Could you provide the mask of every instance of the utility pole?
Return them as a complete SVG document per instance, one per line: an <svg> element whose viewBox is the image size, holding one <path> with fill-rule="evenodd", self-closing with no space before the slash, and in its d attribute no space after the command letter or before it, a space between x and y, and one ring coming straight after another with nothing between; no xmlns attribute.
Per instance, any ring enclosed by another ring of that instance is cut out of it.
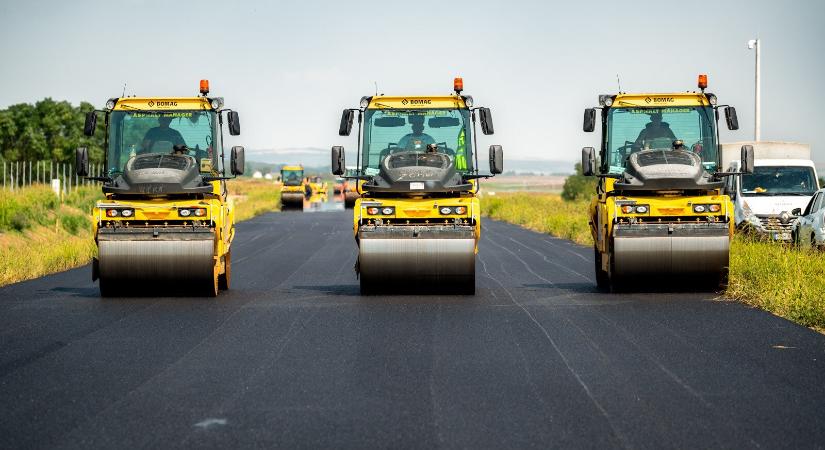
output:
<svg viewBox="0 0 825 450"><path fill-rule="evenodd" d="M760 104L761 100L760 77L760 63L761 39L748 40L748 48L755 51L755 111L754 115L755 119L754 128L754 141L761 141L761 111Z"/></svg>

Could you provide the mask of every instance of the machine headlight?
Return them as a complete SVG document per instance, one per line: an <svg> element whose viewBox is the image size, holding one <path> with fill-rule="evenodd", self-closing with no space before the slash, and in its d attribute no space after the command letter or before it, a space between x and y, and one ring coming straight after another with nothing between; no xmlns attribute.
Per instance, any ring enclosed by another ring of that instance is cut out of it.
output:
<svg viewBox="0 0 825 450"><path fill-rule="evenodd" d="M375 207L369 207L371 208L367 208L367 213L371 215L375 215L379 214L379 208Z"/></svg>
<svg viewBox="0 0 825 450"><path fill-rule="evenodd" d="M216 110L217 110L222 106L220 100L216 98L217 99L212 99L210 103L213 109Z"/></svg>
<svg viewBox="0 0 825 450"><path fill-rule="evenodd" d="M206 216L206 208L182 208L178 210L179 216L184 217L196 216L197 217L202 217Z"/></svg>
<svg viewBox="0 0 825 450"><path fill-rule="evenodd" d="M622 205L621 208L620 208L623 213L628 214L632 213L634 208L633 205Z"/></svg>
<svg viewBox="0 0 825 450"><path fill-rule="evenodd" d="M694 205L693 209L695 213L702 213L706 211L706 209L705 205Z"/></svg>
<svg viewBox="0 0 825 450"><path fill-rule="evenodd" d="M134 216L134 210L129 208L109 208L105 210L106 217L124 217L126 218Z"/></svg>
<svg viewBox="0 0 825 450"><path fill-rule="evenodd" d="M443 215L448 215L453 213L453 212L452 208L448 207L443 207L441 208L440 209L440 213Z"/></svg>
<svg viewBox="0 0 825 450"><path fill-rule="evenodd" d="M107 109L111 110L115 107L116 103L116 99L109 99L106 103L106 105L105 105Z"/></svg>
<svg viewBox="0 0 825 450"><path fill-rule="evenodd" d="M645 205L639 205L635 207L635 212L638 214L644 214L648 212L648 207Z"/></svg>
<svg viewBox="0 0 825 450"><path fill-rule="evenodd" d="M365 96L361 98L360 103L360 107L363 108L367 108L371 99L371 97L367 96Z"/></svg>
<svg viewBox="0 0 825 450"><path fill-rule="evenodd" d="M604 98L604 106L609 107L611 107L613 103L613 98L609 96L608 96Z"/></svg>
<svg viewBox="0 0 825 450"><path fill-rule="evenodd" d="M394 208L390 207L386 207L381 210L382 214L387 215L392 215L394 212Z"/></svg>
<svg viewBox="0 0 825 450"><path fill-rule="evenodd" d="M460 206L454 208L455 214L465 214L467 210L466 207Z"/></svg>
<svg viewBox="0 0 825 450"><path fill-rule="evenodd" d="M463 96L463 97L465 104L468 108L472 108L474 103L473 98L474 97L467 95L469 96Z"/></svg>
<svg viewBox="0 0 825 450"><path fill-rule="evenodd" d="M712 205L708 205L708 210L711 212L718 212L721 210L721 206L718 204L710 204Z"/></svg>

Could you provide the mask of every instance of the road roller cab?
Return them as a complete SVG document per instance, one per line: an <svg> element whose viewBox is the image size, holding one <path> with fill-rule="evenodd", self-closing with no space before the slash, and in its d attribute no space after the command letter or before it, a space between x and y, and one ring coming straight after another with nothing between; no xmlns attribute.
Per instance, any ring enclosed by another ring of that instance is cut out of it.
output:
<svg viewBox="0 0 825 450"><path fill-rule="evenodd" d="M302 209L305 200L308 196L310 192L304 174L304 169L302 165L285 165L280 170L282 184L281 193L281 210L292 209Z"/></svg>
<svg viewBox="0 0 825 450"><path fill-rule="evenodd" d="M339 146L332 147L332 173L357 182L357 196L354 206L354 235L360 249L356 265L362 293L391 290L398 292L411 289L445 292L473 293L475 289L475 258L480 233L479 180L502 172L502 148L497 145L489 146L490 174L480 174L478 167L475 123L478 117L483 135L493 134L492 116L488 108L473 107L473 97L462 95L463 81L458 77L454 84L454 94L443 96L384 96L362 97L359 108L344 109L339 129L340 136L350 135L355 116L358 121L358 144L356 170L345 170L344 149Z"/></svg>
<svg viewBox="0 0 825 450"><path fill-rule="evenodd" d="M699 79L700 92L600 95L598 107L585 110L583 130L593 132L596 124L596 109L601 110L602 145L598 153L590 146L582 150L582 173L599 177L596 193L591 202L589 218L594 245L596 279L599 287L611 289L648 287L659 276L676 276L714 287L727 283L730 241L734 232L733 207L729 197L723 194L724 177L734 174L722 171L719 147L719 109L724 109L728 130L738 130L736 111L732 106L719 106L715 95L705 92L707 78L703 74ZM753 170L753 149L744 145L741 156L743 171Z"/></svg>
<svg viewBox="0 0 825 450"><path fill-rule="evenodd" d="M93 261L93 279L99 279L101 296L130 295L145 288L189 294L215 296L219 290L229 288L231 276L231 243L234 237L234 209L227 196L227 172L234 176L244 171L244 148L239 146L232 147L227 169L224 152L222 125L226 119L229 135L241 134L238 113L224 107L222 97L208 97L208 81L202 80L200 88L201 96L168 98L142 97L111 98L104 110L91 112L86 116L85 135L93 135L98 115L104 116L106 127L105 173L97 177L89 177L87 148L79 148L76 155L78 175L101 182L105 199L97 202L93 212L94 234L99 253Z"/></svg>

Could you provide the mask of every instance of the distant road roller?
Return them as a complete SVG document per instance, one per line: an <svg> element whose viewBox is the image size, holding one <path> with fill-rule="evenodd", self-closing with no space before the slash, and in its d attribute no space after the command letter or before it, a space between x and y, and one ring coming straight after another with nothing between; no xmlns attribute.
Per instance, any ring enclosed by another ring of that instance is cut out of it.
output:
<svg viewBox="0 0 825 450"><path fill-rule="evenodd" d="M76 154L77 175L101 182L105 200L98 201L93 209L94 223L93 230L98 253L92 264L92 279L98 280L101 296L125 296L148 287L155 291L216 296L220 289L229 289L231 276L231 244L235 234L234 209L227 197L226 174L222 127L225 119L230 136L240 135L239 113L225 108L223 98L209 96L209 82L201 80L199 97L130 97L109 99L104 110L90 112L86 117L84 132L88 137L94 135L98 114L105 116L106 132L105 172L101 176L89 177L88 149L78 148ZM231 148L229 170L234 177L244 172L244 149L240 145Z"/></svg>
<svg viewBox="0 0 825 450"><path fill-rule="evenodd" d="M734 231L734 209L729 197L723 194L724 177L753 171L753 149L748 145L741 148L742 172L722 172L719 141L718 110L724 108L728 130L738 130L738 119L733 106L718 106L716 95L706 92L707 76L699 75L698 92L599 95L599 107L585 109L583 130L593 132L596 124L596 110L601 109L602 144L598 156L592 147L582 148L582 166L584 175L595 175L600 178L591 204L589 219L594 246L596 280L599 287L613 291L645 287L670 276L705 286L723 286L727 283L730 241Z"/></svg>
<svg viewBox="0 0 825 450"><path fill-rule="evenodd" d="M479 179L502 173L503 157L501 146L493 145L489 148L490 174L479 174L475 124L478 117L483 135L494 134L492 118L489 108L474 107L472 96L462 95L463 80L455 78L454 94L445 96L374 96L361 98L360 108L344 109L338 135L350 136L355 115L359 116L357 169L345 172L344 148L339 146L332 147L332 173L356 181L359 196L354 203L354 233L359 250L356 266L361 292L365 294L388 291L404 292L410 289L471 294L475 292L475 261L480 233Z"/></svg>
<svg viewBox="0 0 825 450"><path fill-rule="evenodd" d="M310 189L304 175L304 169L302 165L286 165L281 168L281 179L282 183L281 194L281 210L294 209L302 209L305 200L308 196Z"/></svg>

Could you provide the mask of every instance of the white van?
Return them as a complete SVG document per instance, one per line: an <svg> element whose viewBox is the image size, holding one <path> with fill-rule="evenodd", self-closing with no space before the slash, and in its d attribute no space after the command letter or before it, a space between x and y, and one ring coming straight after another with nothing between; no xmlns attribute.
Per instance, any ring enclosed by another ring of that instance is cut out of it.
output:
<svg viewBox="0 0 825 450"><path fill-rule="evenodd" d="M813 161L804 158L810 158L810 147L804 144L783 143L773 142L760 146L758 142L753 144L755 153L754 170L753 174L727 177L726 192L735 204L735 218L737 229L743 229L766 235L775 240L792 241L792 226L798 217L791 212L797 208L804 209L813 195L819 188L817 173ZM739 161L729 161L727 171L734 172L739 171ZM723 144L723 153L726 146L735 144ZM783 144L790 146L783 149ZM794 155L798 158L787 158Z"/></svg>

